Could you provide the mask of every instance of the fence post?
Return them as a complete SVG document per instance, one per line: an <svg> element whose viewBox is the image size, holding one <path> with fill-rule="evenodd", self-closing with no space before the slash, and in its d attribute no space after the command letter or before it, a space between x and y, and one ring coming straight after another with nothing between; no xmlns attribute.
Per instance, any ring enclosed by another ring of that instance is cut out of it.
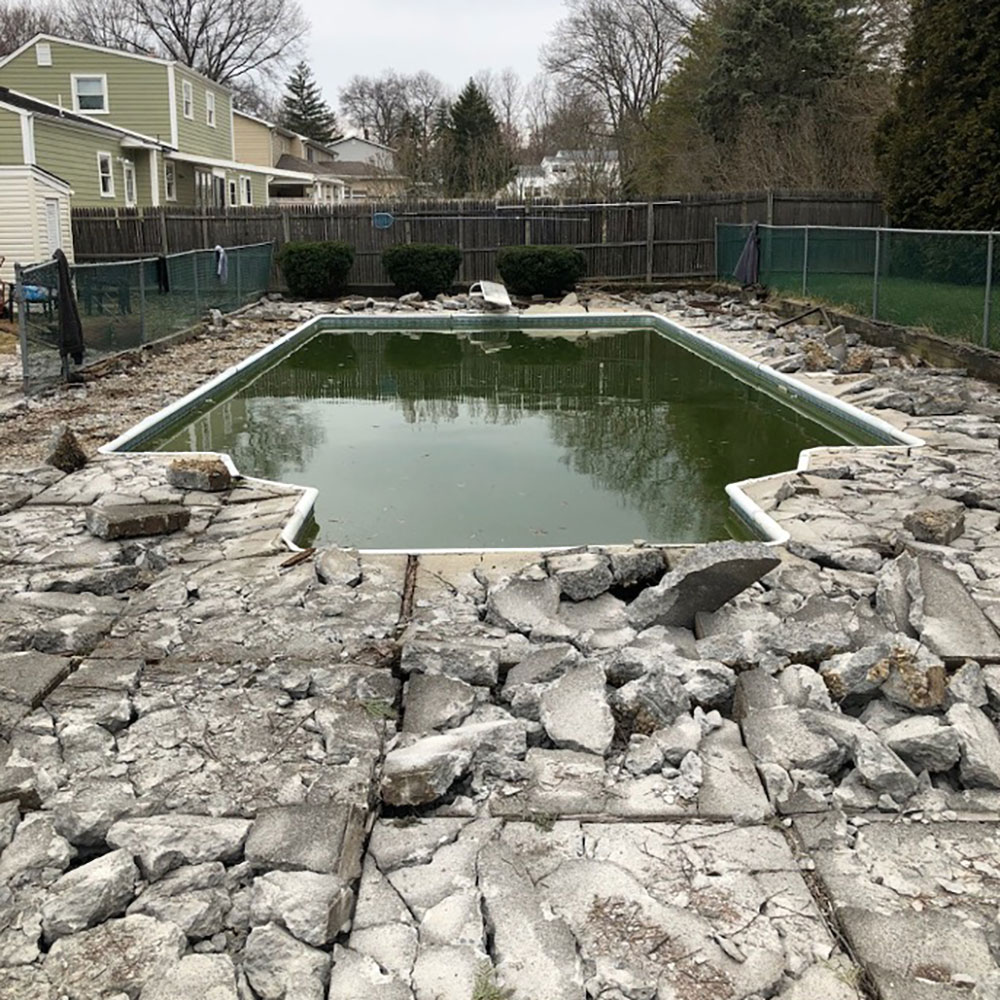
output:
<svg viewBox="0 0 1000 1000"><path fill-rule="evenodd" d="M524 209L524 245L531 245L532 241L532 231L530 215L531 207L529 206Z"/></svg>
<svg viewBox="0 0 1000 1000"><path fill-rule="evenodd" d="M199 298L198 263L198 251L192 251L190 255L192 260L192 265L193 285L195 304L195 315L200 318L201 314Z"/></svg>
<svg viewBox="0 0 1000 1000"><path fill-rule="evenodd" d="M24 294L22 265L15 264L15 301L17 302L18 316L19 338L22 363L23 391L27 395L30 383L29 378L27 325L27 312Z"/></svg>
<svg viewBox="0 0 1000 1000"><path fill-rule="evenodd" d="M802 274L802 292L803 296L807 296L808 280L808 265L809 243L809 226L805 226L804 231L803 271Z"/></svg>
<svg viewBox="0 0 1000 1000"><path fill-rule="evenodd" d="M238 250L234 252L234 264L236 288L237 308L242 304L241 277L241 270L240 263L242 255L242 251Z"/></svg>
<svg viewBox="0 0 1000 1000"><path fill-rule="evenodd" d="M766 212L767 216L766 221L769 226L774 226L774 209L775 201L773 189L768 188L766 192Z"/></svg>
<svg viewBox="0 0 1000 1000"><path fill-rule="evenodd" d="M875 245L874 275L872 301L872 320L878 320L879 293L879 278L881 263L881 229L875 229Z"/></svg>
<svg viewBox="0 0 1000 1000"><path fill-rule="evenodd" d="M406 219L404 222L404 242L409 245L412 241L412 229L410 220Z"/></svg>
<svg viewBox="0 0 1000 1000"><path fill-rule="evenodd" d="M145 282L145 269L143 261L141 259L137 265L139 273L139 281L140 335L140 340L142 344L146 344L146 305Z"/></svg>
<svg viewBox="0 0 1000 1000"><path fill-rule="evenodd" d="M654 203L650 200L647 204L646 258L646 283L651 284L653 280L654 266L654 240L655 216Z"/></svg>
<svg viewBox="0 0 1000 1000"><path fill-rule="evenodd" d="M718 282L722 279L721 271L721 265L719 234L719 220L717 216L713 219L714 235L715 271L715 277Z"/></svg>
<svg viewBox="0 0 1000 1000"><path fill-rule="evenodd" d="M984 309L983 334L983 346L987 348L990 346L990 332L992 316L992 300L993 266L995 234L991 231L988 238L988 254L986 274L986 287Z"/></svg>
<svg viewBox="0 0 1000 1000"><path fill-rule="evenodd" d="M287 243L291 242L290 231L290 219L288 209L282 209L281 215L283 243Z"/></svg>
<svg viewBox="0 0 1000 1000"><path fill-rule="evenodd" d="M464 232L464 218L460 215L458 219L458 248L461 254L458 275L458 281L463 284L466 279L465 251Z"/></svg>
<svg viewBox="0 0 1000 1000"><path fill-rule="evenodd" d="M169 253L169 247L165 208L160 207L159 212L160 239L161 247L161 254L166 257Z"/></svg>

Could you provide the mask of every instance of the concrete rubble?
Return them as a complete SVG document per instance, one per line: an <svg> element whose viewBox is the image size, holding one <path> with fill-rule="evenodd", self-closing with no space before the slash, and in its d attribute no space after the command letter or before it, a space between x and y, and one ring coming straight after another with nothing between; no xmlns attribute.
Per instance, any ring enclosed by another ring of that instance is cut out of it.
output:
<svg viewBox="0 0 1000 1000"><path fill-rule="evenodd" d="M949 372L916 374L841 331L765 332L765 315L716 297L659 293L644 304L878 412L928 441L925 449L822 449L807 467L753 485L753 498L792 535L786 548L736 541L684 548L590 546L571 552L401 556L331 548L296 558L280 539L301 491L229 475L208 457L181 467L155 455L97 456L69 475L48 466L3 479L0 539L0 996L14 1000L182 1000L471 1000L508 991L513 1000L948 1000L1000 998L996 831L1000 828L1000 489L996 473L1000 392ZM311 305L273 302L260 309L284 318ZM445 308L410 300L398 309Z"/></svg>

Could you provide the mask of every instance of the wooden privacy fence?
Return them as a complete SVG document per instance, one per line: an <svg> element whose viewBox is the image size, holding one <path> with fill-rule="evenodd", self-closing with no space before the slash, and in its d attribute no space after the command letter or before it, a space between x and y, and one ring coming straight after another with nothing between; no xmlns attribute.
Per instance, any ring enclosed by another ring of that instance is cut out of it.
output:
<svg viewBox="0 0 1000 1000"><path fill-rule="evenodd" d="M339 240L355 247L356 261L350 279L355 288L391 287L379 257L386 247L401 243L437 243L458 246L464 255L458 278L461 284L496 277L496 252L501 247L528 244L577 246L586 256L588 278L612 281L652 281L713 277L715 272L715 223L759 222L779 225L871 226L885 224L881 198L869 192L767 192L666 197L640 202L600 203L539 201L515 204L491 201L397 201L206 210L186 208L132 209L73 209L74 250L79 261L93 261L165 254L215 246L272 242Z"/></svg>

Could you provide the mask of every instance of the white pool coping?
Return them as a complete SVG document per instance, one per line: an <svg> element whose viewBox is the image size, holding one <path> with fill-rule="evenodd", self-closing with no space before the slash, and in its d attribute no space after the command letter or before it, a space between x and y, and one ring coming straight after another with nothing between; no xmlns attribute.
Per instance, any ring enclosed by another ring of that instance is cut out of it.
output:
<svg viewBox="0 0 1000 1000"><path fill-rule="evenodd" d="M323 313L297 326L288 333L137 424L98 450L103 454L131 454L161 457L191 456L187 453L129 451L127 447L206 399L212 393L274 357L276 362L295 344L327 330L448 331L477 328L531 330L590 327L652 329L735 375L763 383L785 399L802 403L817 416L825 412L876 437L884 438L884 443L862 446L862 450L904 449L924 446L924 440L897 428L886 421L702 334L652 312L585 312L546 315L436 314L428 317L382 312L337 316ZM815 455L859 450L856 445L809 448L800 453L797 468L728 484L725 489L735 514L768 545L785 545L791 537L746 491L755 485L795 471L807 471ZM281 540L290 552L302 551L296 540L312 513L319 493L318 489L242 475L227 453L212 453L224 462L230 473L258 486L301 490L292 515L281 532ZM508 548L478 547L391 549L361 549L364 553L423 555L513 553L567 550L578 546L537 546ZM662 548L689 548L697 542L656 544Z"/></svg>

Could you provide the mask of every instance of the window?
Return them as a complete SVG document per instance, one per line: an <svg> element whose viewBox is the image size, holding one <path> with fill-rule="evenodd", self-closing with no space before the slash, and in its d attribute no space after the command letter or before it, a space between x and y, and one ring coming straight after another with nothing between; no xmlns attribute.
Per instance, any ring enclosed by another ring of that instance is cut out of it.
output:
<svg viewBox="0 0 1000 1000"><path fill-rule="evenodd" d="M72 74L71 78L72 82L74 107L75 111L93 114L102 114L108 112L107 88L107 80L105 75L84 75Z"/></svg>
<svg viewBox="0 0 1000 1000"><path fill-rule="evenodd" d="M130 160L126 159L122 161L124 186L124 198L126 207L134 207L136 204L136 180L134 163Z"/></svg>
<svg viewBox="0 0 1000 1000"><path fill-rule="evenodd" d="M99 186L101 197L112 198L115 196L112 162L112 157L110 153L106 152L98 152L97 157L99 173Z"/></svg>
<svg viewBox="0 0 1000 1000"><path fill-rule="evenodd" d="M186 80L182 82L182 90L183 112L184 117L188 119L194 119L193 86L191 82Z"/></svg>
<svg viewBox="0 0 1000 1000"><path fill-rule="evenodd" d="M164 169L165 191L165 199L168 201L177 201L176 184L176 165L172 162L165 162Z"/></svg>
<svg viewBox="0 0 1000 1000"><path fill-rule="evenodd" d="M238 206L238 190L237 181L233 179L228 180L229 204L232 208Z"/></svg>
<svg viewBox="0 0 1000 1000"><path fill-rule="evenodd" d="M241 175L240 180L240 184L243 197L243 204L247 206L252 206L253 202L251 177L245 175Z"/></svg>
<svg viewBox="0 0 1000 1000"><path fill-rule="evenodd" d="M36 59L37 66L52 66L52 56L50 43L44 42L40 42L35 45Z"/></svg>
<svg viewBox="0 0 1000 1000"><path fill-rule="evenodd" d="M210 91L206 91L205 97L206 107L206 122L209 127L216 128L216 109L215 94Z"/></svg>

